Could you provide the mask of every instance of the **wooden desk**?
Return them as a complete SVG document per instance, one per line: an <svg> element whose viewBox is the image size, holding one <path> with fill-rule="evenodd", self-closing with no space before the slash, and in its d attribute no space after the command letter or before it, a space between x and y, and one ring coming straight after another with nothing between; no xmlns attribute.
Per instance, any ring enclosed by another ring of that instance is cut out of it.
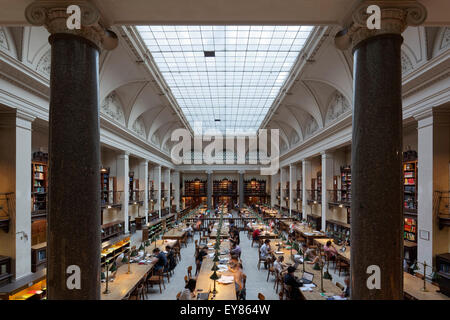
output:
<svg viewBox="0 0 450 320"><path fill-rule="evenodd" d="M200 288L203 292L213 291L214 286L214 281L209 278L213 272L211 269L214 263L212 258L208 256L204 257L201 268L197 277L196 290L196 294ZM216 281L216 289L218 292L213 300L235 300L237 299L236 295L235 284L234 282L230 284L221 284ZM230 243L229 241L225 241L221 243L220 252L229 249ZM232 275L230 271L224 273L224 275ZM215 252L212 250L207 251L209 254ZM211 293L210 298L211 300L212 295Z"/></svg>
<svg viewBox="0 0 450 320"><path fill-rule="evenodd" d="M436 291L440 288L428 282L426 284L427 292L422 291L423 285L423 280L408 273L404 271L404 293L407 298L415 300L450 300L450 297Z"/></svg>
<svg viewBox="0 0 450 320"><path fill-rule="evenodd" d="M182 229L180 230L177 228L173 229L172 229L164 234L162 238L165 239L181 240L185 237L187 232L182 230Z"/></svg>
<svg viewBox="0 0 450 320"><path fill-rule="evenodd" d="M128 269L128 265L126 263L118 268L115 280L108 285L110 293L105 295L104 292L106 287L106 283L101 283L101 300L121 300L134 290L140 282L142 280L146 277L153 267L155 263L144 265L140 265L136 263L131 263L131 274L127 274Z"/></svg>
<svg viewBox="0 0 450 320"><path fill-rule="evenodd" d="M317 286L313 288L312 287L312 291L301 291L306 300L326 300L328 297L342 294L342 290L334 284L331 280L327 279L323 279L323 287L325 296L321 295L320 289L321 281L321 270L314 270L313 264L305 263L305 271L314 274L313 283ZM300 264L297 269L295 273L296 277L302 278L303 274L303 266L304 265Z"/></svg>
<svg viewBox="0 0 450 320"><path fill-rule="evenodd" d="M346 248L345 252L343 252L340 250L344 247L343 246L335 244L333 239L327 238L323 238L321 239L314 239L314 243L315 242L321 247L325 246L328 241L331 241L336 249L340 258L344 260L345 262L350 263L351 251L350 246L346 246Z"/></svg>

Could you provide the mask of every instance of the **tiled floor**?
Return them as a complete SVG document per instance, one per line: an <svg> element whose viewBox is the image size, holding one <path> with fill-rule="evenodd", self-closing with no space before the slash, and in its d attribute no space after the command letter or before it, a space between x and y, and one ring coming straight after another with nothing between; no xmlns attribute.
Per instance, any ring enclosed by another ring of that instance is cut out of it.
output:
<svg viewBox="0 0 450 320"><path fill-rule="evenodd" d="M262 293L267 300L277 300L278 296L273 288L274 284L274 276L271 277L267 283L267 272L261 264L261 270L257 270L258 252L257 246L251 247L251 240L248 240L246 232L241 232L240 237L241 241L240 245L242 251L241 258L243 262L243 269L247 276L247 300L258 300L258 293ZM181 253L182 259L175 269L175 273L171 278L169 283L165 280L166 289L161 294L157 286L149 290L148 295L148 300L175 300L178 292L182 291L184 287L184 276L187 275L187 267L192 266L195 273L194 245L193 241L189 241L187 248L182 247ZM337 281L344 285L344 275L338 276L334 270L330 267L330 273L335 283ZM131 238L132 245L140 246L141 231L137 231ZM196 239L200 236L196 235Z"/></svg>

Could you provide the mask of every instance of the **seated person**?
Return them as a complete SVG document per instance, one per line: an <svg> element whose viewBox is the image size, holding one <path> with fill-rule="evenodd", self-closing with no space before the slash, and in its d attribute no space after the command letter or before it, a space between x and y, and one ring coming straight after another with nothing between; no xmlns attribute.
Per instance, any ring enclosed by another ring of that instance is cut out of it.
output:
<svg viewBox="0 0 450 320"><path fill-rule="evenodd" d="M233 275L235 283L236 295L238 298L244 296L245 298L244 278L245 276L242 269L242 264L238 262L237 258L233 256L229 263L229 270Z"/></svg>
<svg viewBox="0 0 450 320"><path fill-rule="evenodd" d="M271 249L270 244L270 240L268 239L266 239L260 249L260 252L261 258L265 260L264 263L265 268L267 269L267 263L266 259L270 257Z"/></svg>
<svg viewBox="0 0 450 320"><path fill-rule="evenodd" d="M186 285L179 298L179 300L193 300L195 297L194 291L195 291L196 284L196 280L194 279L189 279L189 280Z"/></svg>
<svg viewBox="0 0 450 320"><path fill-rule="evenodd" d="M255 229L252 235L252 237L255 242L259 240L260 235L263 230L261 229Z"/></svg>
<svg viewBox="0 0 450 320"><path fill-rule="evenodd" d="M333 246L331 241L329 240L323 248L325 253L331 258L335 258L337 255L338 254L336 248Z"/></svg>
<svg viewBox="0 0 450 320"><path fill-rule="evenodd" d="M287 271L287 266L288 265L284 264L284 256L280 255L274 263L274 267L278 272L280 274L285 273L283 272Z"/></svg>
<svg viewBox="0 0 450 320"><path fill-rule="evenodd" d="M287 272L284 277L284 283L289 286L290 286L291 291L290 292L291 296L290 299L293 300L302 300L302 295L299 289L302 285L302 284L294 274L296 268L291 266L287 268Z"/></svg>
<svg viewBox="0 0 450 320"><path fill-rule="evenodd" d="M153 248L153 255L155 256L156 260L156 262L154 266L154 270L157 271L158 271L164 268L167 264L167 260L166 255L162 252L161 252L159 248L155 248L154 250Z"/></svg>
<svg viewBox="0 0 450 320"><path fill-rule="evenodd" d="M237 243L233 241L231 241L231 246L230 253L231 255L235 255L240 256L241 252L241 249Z"/></svg>
<svg viewBox="0 0 450 320"><path fill-rule="evenodd" d="M166 256L168 263L168 270L171 271L176 267L176 262L175 253L173 249L169 246L166 246Z"/></svg>

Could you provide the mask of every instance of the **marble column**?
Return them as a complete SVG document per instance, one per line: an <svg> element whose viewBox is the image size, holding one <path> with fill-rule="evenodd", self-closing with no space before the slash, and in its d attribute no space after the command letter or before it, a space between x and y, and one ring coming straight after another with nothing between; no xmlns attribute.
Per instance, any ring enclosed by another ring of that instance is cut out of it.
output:
<svg viewBox="0 0 450 320"><path fill-rule="evenodd" d="M402 258L403 252L402 167L402 98L401 55L402 33L408 24L417 25L425 21L426 9L415 1L363 1L353 13L353 23L348 30L337 34L336 44L343 49L353 46L354 66L354 78L352 154L352 195L351 244L351 299L381 299L394 300L403 298L403 281ZM377 4L381 9L381 28L369 30L367 26L368 15L366 11L369 4Z"/></svg>
<svg viewBox="0 0 450 320"><path fill-rule="evenodd" d="M212 171L206 171L207 177L207 208L210 210L212 210L212 200L213 186L213 182Z"/></svg>
<svg viewBox="0 0 450 320"><path fill-rule="evenodd" d="M328 190L331 190L333 186L333 177L334 171L333 154L326 152L321 152L322 168L322 195L321 200L322 198L321 209L321 230L326 231L326 224L328 208Z"/></svg>
<svg viewBox="0 0 450 320"><path fill-rule="evenodd" d="M93 4L87 1L78 2L83 17L80 29L68 30L66 22L69 16L66 11L70 1L47 2L35 1L26 8L25 15L28 22L36 26L45 26L50 33L51 57L49 129L49 197L47 251L47 286L49 299L100 299L100 251L101 247L100 224L100 186L99 171L100 167L98 74L100 49L114 49L117 45L117 37L111 32L107 31L99 24L100 14Z"/></svg>
<svg viewBox="0 0 450 320"><path fill-rule="evenodd" d="M312 161L304 159L306 160L302 160L302 216L305 221L307 218L307 214L308 202L307 204L308 196L308 192L307 190L311 188L311 162Z"/></svg>
<svg viewBox="0 0 450 320"><path fill-rule="evenodd" d="M243 208L244 204L244 175L245 171L239 171L239 182L238 180L239 188L239 207L242 208Z"/></svg>
<svg viewBox="0 0 450 320"><path fill-rule="evenodd" d="M138 199L143 202L142 208L145 218L145 224L149 223L148 222L148 189L149 191L148 182L148 161L143 159L140 163L139 168L139 178L140 190L144 192L143 198ZM143 183L143 187L142 189L142 185Z"/></svg>

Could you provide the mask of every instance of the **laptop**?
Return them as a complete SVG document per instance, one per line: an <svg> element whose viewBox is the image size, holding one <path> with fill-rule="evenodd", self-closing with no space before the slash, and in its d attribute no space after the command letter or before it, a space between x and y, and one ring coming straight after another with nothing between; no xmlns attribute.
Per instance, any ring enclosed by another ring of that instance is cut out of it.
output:
<svg viewBox="0 0 450 320"><path fill-rule="evenodd" d="M301 281L305 284L309 284L313 283L314 274L310 273L305 271L302 276L302 277Z"/></svg>

